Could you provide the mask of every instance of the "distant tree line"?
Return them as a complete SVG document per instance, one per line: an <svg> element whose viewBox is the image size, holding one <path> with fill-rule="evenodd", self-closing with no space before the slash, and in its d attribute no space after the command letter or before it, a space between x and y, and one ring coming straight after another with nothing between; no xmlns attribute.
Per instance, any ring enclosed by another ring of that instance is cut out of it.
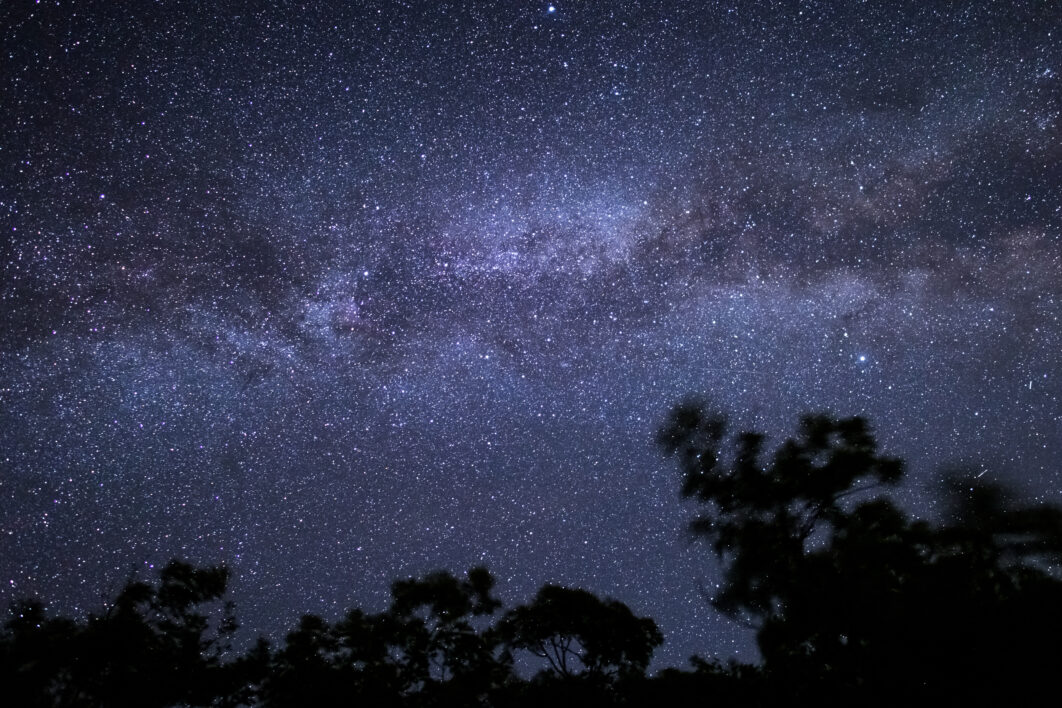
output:
<svg viewBox="0 0 1062 708"><path fill-rule="evenodd" d="M376 615L355 608L334 624L314 615L305 615L276 650L262 638L248 652L227 660L237 624L224 598L228 573L223 567L198 568L175 559L161 570L157 585L130 581L106 610L81 622L47 615L39 601L14 603L0 640L2 704L20 706L348 706L451 706L564 704L579 697L609 704L645 675L647 664L663 638L652 619L636 617L622 602L601 599L584 590L544 585L531 602L500 614L501 602L493 595L494 579L485 568L472 568L463 579L443 571L393 583L391 607ZM543 670L530 681L519 678L513 667L520 652L542 659Z"/></svg>
<svg viewBox="0 0 1062 708"><path fill-rule="evenodd" d="M697 501L699 513L691 528L722 562L724 577L712 602L719 611L754 628L763 660L755 666L693 657L690 667L645 674L653 652L664 640L653 619L638 617L624 604L578 589L545 585L529 603L504 611L487 568L471 568L463 578L443 571L393 583L390 608L374 615L355 608L334 623L306 614L278 647L261 639L245 653L232 650L237 623L226 593L228 570L171 561L154 584L131 580L103 610L80 620L51 616L36 599L14 603L0 635L0 704L15 706L487 706L798 705L1011 704L1057 693L1056 673L1062 670L1062 508L1018 504L998 486L951 483L944 522L913 518L882 493L904 476L902 462L881 454L865 420L806 416L797 435L767 455L762 434L729 432L727 421L696 402L678 406L658 434L662 449L679 460L683 496ZM529 678L514 667L532 662L542 668Z"/></svg>

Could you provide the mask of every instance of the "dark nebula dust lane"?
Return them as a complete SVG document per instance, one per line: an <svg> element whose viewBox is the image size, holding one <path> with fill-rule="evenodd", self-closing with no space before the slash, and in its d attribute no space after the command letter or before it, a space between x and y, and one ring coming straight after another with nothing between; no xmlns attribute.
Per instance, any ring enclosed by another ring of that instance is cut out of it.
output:
<svg viewBox="0 0 1062 708"><path fill-rule="evenodd" d="M705 548L688 542L677 471L653 445L668 409L688 394L706 395L741 424L782 436L806 410L869 416L887 450L912 463L903 502L932 512L936 471L949 464L1014 485L1033 499L1062 502L1062 29L1056 3L321 2L138 3L18 1L0 7L0 601L39 593L67 611L91 611L130 574L173 557L231 565L243 624L278 634L304 611L335 615L350 605L383 606L392 578L486 563L511 603L554 581L613 596L658 621L667 638L657 664L681 664L690 653L751 656L750 636L714 613L703 600L718 578Z"/></svg>

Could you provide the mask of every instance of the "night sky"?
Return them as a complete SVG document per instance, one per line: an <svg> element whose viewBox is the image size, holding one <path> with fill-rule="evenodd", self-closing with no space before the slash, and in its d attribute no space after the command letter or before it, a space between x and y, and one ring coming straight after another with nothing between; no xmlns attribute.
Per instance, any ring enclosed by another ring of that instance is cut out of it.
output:
<svg viewBox="0 0 1062 708"><path fill-rule="evenodd" d="M240 620L277 638L305 611L334 618L351 605L382 610L392 578L487 564L511 606L548 581L584 587L655 618L667 637L656 664L680 665L693 652L756 659L749 633L716 615L705 600L718 578L706 547L689 542L677 468L653 443L668 410L688 394L705 395L741 425L784 435L806 410L868 416L887 450L911 463L902 503L932 514L940 467L959 463L968 475L1015 484L1032 499L1062 503L1062 8L1055 2L318 2L71 2L7 0L0 9L0 602L38 593L66 613L98 610L129 576L176 557L231 566Z"/></svg>

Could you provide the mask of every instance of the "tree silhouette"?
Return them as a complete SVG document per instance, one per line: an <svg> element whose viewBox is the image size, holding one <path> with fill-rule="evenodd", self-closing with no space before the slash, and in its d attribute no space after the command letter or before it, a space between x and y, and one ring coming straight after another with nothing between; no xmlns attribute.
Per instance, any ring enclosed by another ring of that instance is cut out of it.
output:
<svg viewBox="0 0 1062 708"><path fill-rule="evenodd" d="M24 600L12 604L0 638L0 685L6 704L28 707L49 706L72 702L65 698L70 694L71 666L74 660L74 642L79 629L73 621L63 618L49 618L42 603L38 601Z"/></svg>
<svg viewBox="0 0 1062 708"><path fill-rule="evenodd" d="M371 616L355 608L333 626L313 615L303 616L298 628L288 635L284 648L275 655L263 686L263 701L267 706L347 705L353 696L374 705L479 705L490 691L509 676L509 665L497 654L491 634L474 626L476 619L490 617L501 605L491 594L495 579L483 568L472 568L463 580L445 572L434 572L422 578L396 581L392 586L392 606L385 612Z"/></svg>
<svg viewBox="0 0 1062 708"><path fill-rule="evenodd" d="M904 469L898 460L880 454L866 422L858 418L804 417L798 437L785 442L765 461L762 435L746 433L728 438L725 420L692 403L676 407L658 438L666 453L678 456L684 478L683 494L699 501L701 512L691 527L694 534L707 538L725 567L721 592L712 600L718 609L755 627L766 670L791 695L845 702L880 703L938 696L977 702L1045 689L1050 666L1062 666L1062 584L1059 579L1062 510L1052 507L1018 507L995 487L950 485L951 520L939 525L912 519L889 499L873 494L898 481Z"/></svg>
<svg viewBox="0 0 1062 708"><path fill-rule="evenodd" d="M499 624L498 632L510 650L526 650L547 662L548 671L562 677L569 678L585 673L593 677L614 678L643 674L655 648L664 641L653 619L636 617L625 604L612 600L601 600L588 591L548 585L540 589L531 604L515 608L507 613Z"/></svg>
<svg viewBox="0 0 1062 708"><path fill-rule="evenodd" d="M225 568L199 568L174 560L161 569L159 587L136 581L128 582L105 612L90 615L84 624L61 618L47 618L43 605L34 602L15 604L1 640L4 687L17 697L15 705L137 706L210 705L217 694L228 692L227 673L220 660L236 627L231 605L223 602L229 573Z"/></svg>
<svg viewBox="0 0 1062 708"><path fill-rule="evenodd" d="M492 616L502 605L491 593L496 581L484 567L470 569L464 581L444 572L432 573L423 578L395 582L392 587L393 600L389 615L398 642L392 646L397 649L407 692L420 693L424 703L435 705L444 704L478 705L484 701L489 691L509 675L508 659L496 655L493 635L484 629L478 631L473 625L474 619Z"/></svg>
<svg viewBox="0 0 1062 708"><path fill-rule="evenodd" d="M131 579L104 609L79 620L50 616L40 601L15 602L0 632L0 704L19 706L261 706L272 708L361 704L385 707L655 706L670 704L767 705L793 704L876 705L951 703L982 705L1029 703L1055 690L1055 674L1062 663L1062 510L1054 506L1021 504L1002 487L945 479L943 516L936 522L915 518L886 494L904 474L901 461L880 453L868 424L860 418L804 417L797 435L769 453L759 433L730 434L725 419L693 403L676 408L658 436L663 449L680 460L683 494L699 504L692 532L708 540L723 564L722 582L713 602L722 612L755 628L763 660L759 667L694 658L692 670L667 669L650 678L644 674L662 635L652 619L635 616L627 606L584 590L545 585L529 603L501 613L490 572L474 567L462 578L443 571L393 582L389 609L373 615L355 607L335 622L306 614L275 650L263 638L238 657L231 647L237 625L226 593L228 570L174 561L162 568L155 583ZM536 657L545 667L528 681L515 670L517 657Z"/></svg>

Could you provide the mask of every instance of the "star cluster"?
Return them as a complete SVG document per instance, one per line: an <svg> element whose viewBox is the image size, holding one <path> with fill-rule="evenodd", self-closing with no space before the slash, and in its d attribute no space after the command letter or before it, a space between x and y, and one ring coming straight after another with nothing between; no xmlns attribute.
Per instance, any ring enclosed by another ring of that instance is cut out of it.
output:
<svg viewBox="0 0 1062 708"><path fill-rule="evenodd" d="M693 652L752 657L750 638L705 605L716 575L706 548L687 542L677 474L652 443L668 408L690 393L705 394L742 424L782 435L805 410L868 415L888 451L912 463L904 502L933 513L933 477L942 465L967 465L1043 500L1060 502L1062 425L1062 19L1053 3L836 2L723 3L169 2L150 9L130 3L19 1L0 8L0 583L0 600L39 593L67 609L89 611L135 570L176 557L231 565L242 620L267 632L281 632L303 611L334 615L350 605L381 606L391 578L486 563L514 602L548 581L576 585L620 599L658 620L667 637L659 663L678 664Z"/></svg>

